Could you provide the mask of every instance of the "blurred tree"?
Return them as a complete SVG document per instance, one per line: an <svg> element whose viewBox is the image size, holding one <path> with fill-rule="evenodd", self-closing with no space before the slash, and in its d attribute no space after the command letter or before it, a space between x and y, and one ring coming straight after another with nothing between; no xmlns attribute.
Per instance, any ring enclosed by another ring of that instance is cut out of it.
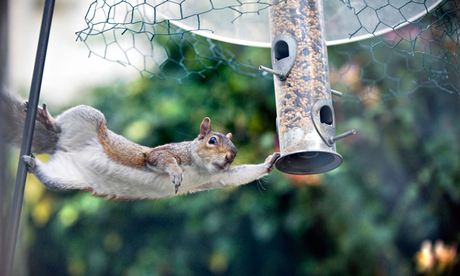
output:
<svg viewBox="0 0 460 276"><path fill-rule="evenodd" d="M44 191L41 185L31 180L27 189L28 217L30 225L29 270L32 275L204 275L208 274L235 275L408 275L416 273L415 255L424 239L439 239L449 243L460 243L460 125L456 120L460 115L460 96L438 92L435 87L404 96L383 98L380 93L388 88L384 80L370 87L363 84L359 70L349 69L370 62L358 53L351 59L343 59L343 47L330 48L331 67L342 74L341 78L332 78L335 86L353 87L359 101L347 98L335 104L339 129L359 128L361 134L340 143L338 150L345 158L344 164L336 170L322 176L295 178L275 172L260 182L233 190L212 191L168 200L133 202L109 202L84 193L61 194ZM120 82L108 87L97 88L86 100L105 114L111 129L137 142L151 146L169 142L192 139L197 135L199 123L204 116L211 116L215 130L233 132L239 151L236 162L262 162L265 156L276 149L275 106L272 80L243 76L224 66L220 66L218 71L206 71L192 75L178 84L175 80L141 79L128 83ZM268 51L240 48L241 58L255 56L269 60ZM419 72L401 71L398 76L409 84L417 83ZM390 72L396 71L406 59L388 64ZM378 49L380 55L391 55L391 48ZM375 77L381 72L377 69L368 71L368 78ZM165 65L163 70L176 70L174 66ZM459 273L458 265L452 268L452 273ZM179 49L186 53L194 49Z"/></svg>

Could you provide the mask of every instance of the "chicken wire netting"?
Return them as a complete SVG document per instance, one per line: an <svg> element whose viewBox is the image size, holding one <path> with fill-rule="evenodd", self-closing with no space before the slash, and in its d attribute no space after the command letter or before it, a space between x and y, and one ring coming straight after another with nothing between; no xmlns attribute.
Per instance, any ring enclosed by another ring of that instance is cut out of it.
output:
<svg viewBox="0 0 460 276"><path fill-rule="evenodd" d="M440 1L434 5L428 0L333 0L325 2L326 6L333 2L352 12L355 17L346 34L348 40L352 42L355 38L370 37L363 40L335 46L328 46L332 88L345 93L345 99L357 99L361 101L370 101L422 91L424 87L436 88L447 93L460 94L458 49L459 49L459 27L460 3L455 0ZM202 1L207 4L192 15L186 7L197 2L193 0L172 1L132 0L96 0L90 4L85 19L87 27L77 33L77 39L86 45L91 56L95 55L107 60L136 68L143 76L161 78L172 78L181 80L190 76L204 76L211 71L217 72L221 66L228 66L241 74L263 78L273 77L258 71L258 65L270 65L270 53L268 49L234 45L194 34L198 31L215 32L204 26L203 18L211 14L224 12L233 16L224 24L234 24L248 16L261 16L273 5L285 4L283 1L218 1L214 0ZM422 9L424 16L414 19L407 16L413 8ZM390 23L384 14L388 10L397 15ZM163 16L173 5L175 11L174 16ZM183 21L187 22L187 28L176 27Z"/></svg>

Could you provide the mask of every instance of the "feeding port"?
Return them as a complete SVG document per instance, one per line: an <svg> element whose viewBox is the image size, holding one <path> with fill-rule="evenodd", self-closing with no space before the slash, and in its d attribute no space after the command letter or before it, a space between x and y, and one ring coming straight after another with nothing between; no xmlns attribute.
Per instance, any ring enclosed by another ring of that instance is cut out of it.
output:
<svg viewBox="0 0 460 276"><path fill-rule="evenodd" d="M335 141L335 122L329 83L329 72L327 50L324 34L323 11L322 0L287 0L271 7L270 13L272 44L272 64L273 68L270 72L275 74L274 81L277 109L277 127L280 145L281 156L276 163L276 167L283 172L293 174L313 174L326 172L339 166L342 162L342 156L336 152Z"/></svg>

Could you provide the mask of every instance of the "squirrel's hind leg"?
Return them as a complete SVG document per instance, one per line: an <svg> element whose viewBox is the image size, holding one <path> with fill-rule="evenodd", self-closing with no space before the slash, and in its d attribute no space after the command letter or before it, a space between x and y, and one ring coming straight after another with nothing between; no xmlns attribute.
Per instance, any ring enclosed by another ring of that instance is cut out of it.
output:
<svg viewBox="0 0 460 276"><path fill-rule="evenodd" d="M43 104L41 108L39 107L37 110L37 120L43 124L48 130L52 131L59 132L59 128L55 119L49 112L47 108L46 104Z"/></svg>
<svg viewBox="0 0 460 276"><path fill-rule="evenodd" d="M59 132L59 128L57 123L55 119L49 112L46 104L42 104L42 107L38 106L37 109L36 120L42 124L47 130L55 132ZM23 112L27 112L29 108L29 104L26 100L23 104Z"/></svg>
<svg viewBox="0 0 460 276"><path fill-rule="evenodd" d="M60 191L71 190L72 183L66 183L66 181L58 177L53 176L47 173L43 168L45 164L38 160L33 156L24 155L22 158L23 162L26 164L28 171L36 176L48 189Z"/></svg>

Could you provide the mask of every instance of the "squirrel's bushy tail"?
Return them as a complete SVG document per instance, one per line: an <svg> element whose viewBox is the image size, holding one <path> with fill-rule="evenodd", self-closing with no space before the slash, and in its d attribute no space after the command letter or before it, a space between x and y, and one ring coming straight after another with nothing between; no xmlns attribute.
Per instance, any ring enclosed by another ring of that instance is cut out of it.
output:
<svg viewBox="0 0 460 276"><path fill-rule="evenodd" d="M4 139L8 144L12 144L17 146L21 146L22 135L26 114L26 107L25 102L8 92L4 90L0 94L0 126L3 130L2 133ZM37 154L42 153L52 153L55 151L58 139L58 132L46 129L41 123L37 122L35 125L34 137L32 147L32 152Z"/></svg>

